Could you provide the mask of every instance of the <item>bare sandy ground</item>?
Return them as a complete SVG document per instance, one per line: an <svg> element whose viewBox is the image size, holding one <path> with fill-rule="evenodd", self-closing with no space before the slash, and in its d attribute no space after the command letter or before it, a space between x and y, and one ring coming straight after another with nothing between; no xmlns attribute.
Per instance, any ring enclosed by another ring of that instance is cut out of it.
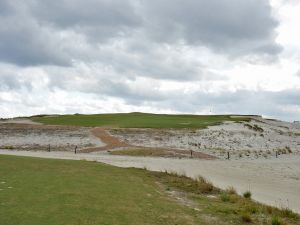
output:
<svg viewBox="0 0 300 225"><path fill-rule="evenodd" d="M139 157L114 156L101 153L84 153L75 155L69 152L36 152L22 151L0 150L0 154L26 156L49 158L79 160L85 160L102 162L121 167L128 167L145 168L155 171L175 171L179 173L185 173L187 176L194 177L201 175L211 181L215 185L221 188L225 188L232 186L240 193L250 190L253 194L253 198L258 201L264 203L278 207L287 207L300 214L300 156L282 156L278 159L237 160L230 161L222 160L213 160L179 159L161 158Z"/></svg>
<svg viewBox="0 0 300 225"><path fill-rule="evenodd" d="M115 129L111 129L110 133L116 137L133 145L149 147L156 147L173 148L198 151L221 158L226 158L229 151L231 159L249 159L272 158L276 157L276 151L279 154L300 155L300 127L299 123L291 123L264 119L260 117L253 117L251 121L239 123L227 122L221 125L208 127L207 129L194 130L190 129Z"/></svg>
<svg viewBox="0 0 300 225"><path fill-rule="evenodd" d="M50 150L61 151L73 151L77 145L78 150L94 147L100 147L105 145L102 141L91 133L89 128L78 127L37 125L29 122L24 124L19 121L18 122L14 121L14 123L0 123L0 149L36 150L43 150L47 151L50 145Z"/></svg>
<svg viewBox="0 0 300 225"><path fill-rule="evenodd" d="M0 125L1 123L4 124L8 123L11 124L24 124L37 125L41 125L41 123L35 122L29 119L19 119L13 118L15 119L10 119L2 120L0 121Z"/></svg>

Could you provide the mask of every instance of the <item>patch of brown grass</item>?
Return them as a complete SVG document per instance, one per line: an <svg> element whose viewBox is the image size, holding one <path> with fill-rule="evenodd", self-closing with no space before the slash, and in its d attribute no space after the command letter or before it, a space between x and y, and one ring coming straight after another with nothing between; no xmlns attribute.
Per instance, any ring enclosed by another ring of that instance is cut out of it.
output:
<svg viewBox="0 0 300 225"><path fill-rule="evenodd" d="M170 172L170 173L166 171L165 173L154 173L156 177L158 177L165 185L180 189L181 190L197 194L204 194L219 193L220 190L212 185L212 183L208 181L204 178L200 176L195 179L192 179L183 174L183 175L179 174L175 172Z"/></svg>

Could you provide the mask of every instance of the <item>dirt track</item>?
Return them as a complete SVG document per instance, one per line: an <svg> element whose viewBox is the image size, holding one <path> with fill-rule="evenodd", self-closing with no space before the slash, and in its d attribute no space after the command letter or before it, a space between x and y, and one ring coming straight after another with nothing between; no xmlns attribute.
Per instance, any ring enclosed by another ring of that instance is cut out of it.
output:
<svg viewBox="0 0 300 225"><path fill-rule="evenodd" d="M91 130L92 134L106 144L105 146L99 147L82 149L80 152L83 153L87 153L104 151L108 151L116 149L127 148L133 148L154 149L152 148L142 146L132 145L131 145L124 141L122 141L115 137L110 134L105 128L99 127ZM168 156L171 157L181 157L186 158L191 156L191 151L187 150L168 148L160 148L158 149L170 151L172 153ZM209 155L204 153L192 151L192 156L193 158L206 159L216 159L216 157L212 156Z"/></svg>
<svg viewBox="0 0 300 225"><path fill-rule="evenodd" d="M133 146L131 145L130 145L125 142L121 141L118 139L110 135L105 129L106 128L99 127L91 130L91 133L107 145L100 147L89 148L83 149L79 152L84 153L88 153L100 151L105 151L118 148L131 147Z"/></svg>

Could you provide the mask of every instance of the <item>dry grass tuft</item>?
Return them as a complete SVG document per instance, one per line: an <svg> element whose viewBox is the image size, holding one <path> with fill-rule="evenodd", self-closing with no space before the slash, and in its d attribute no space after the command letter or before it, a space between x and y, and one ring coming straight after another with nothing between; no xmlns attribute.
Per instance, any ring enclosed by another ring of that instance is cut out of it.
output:
<svg viewBox="0 0 300 225"><path fill-rule="evenodd" d="M162 182L169 186L171 186L179 189L185 191L191 192L197 194L204 194L219 193L219 189L214 187L211 182L208 181L204 178L200 176L195 179L192 179L188 177L183 173L184 174L179 174L175 172L169 172L165 171L165 173L155 173L156 176L161 179Z"/></svg>
<svg viewBox="0 0 300 225"><path fill-rule="evenodd" d="M237 192L234 187L231 186L227 188L226 191L227 193L233 195L233 194L237 194Z"/></svg>
<svg viewBox="0 0 300 225"><path fill-rule="evenodd" d="M249 213L243 212L245 213L242 213L241 217L243 222L250 223L252 222L252 219Z"/></svg>

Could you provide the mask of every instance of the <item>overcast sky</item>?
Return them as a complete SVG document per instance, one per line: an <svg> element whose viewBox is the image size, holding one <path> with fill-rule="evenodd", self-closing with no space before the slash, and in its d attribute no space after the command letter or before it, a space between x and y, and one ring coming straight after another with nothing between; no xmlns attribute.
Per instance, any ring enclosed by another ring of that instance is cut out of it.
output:
<svg viewBox="0 0 300 225"><path fill-rule="evenodd" d="M124 0L13 0L0 0L0 117L9 117L25 115L61 113L94 113L138 111L160 113L237 114L258 114L268 117L291 121L300 119L300 1L296 0Z"/></svg>

